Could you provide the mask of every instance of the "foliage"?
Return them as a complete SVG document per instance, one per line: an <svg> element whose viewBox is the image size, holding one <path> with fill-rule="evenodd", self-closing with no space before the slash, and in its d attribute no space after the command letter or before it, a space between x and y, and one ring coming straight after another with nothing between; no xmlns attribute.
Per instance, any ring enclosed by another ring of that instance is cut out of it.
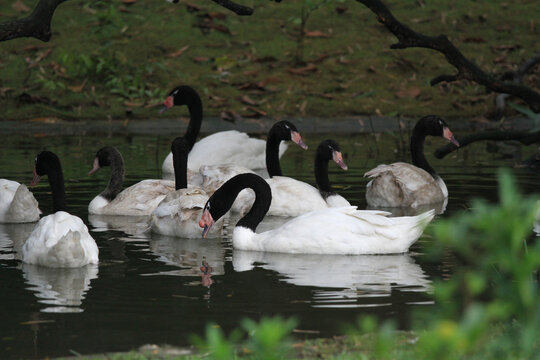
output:
<svg viewBox="0 0 540 360"><path fill-rule="evenodd" d="M290 348L290 334L298 322L292 318L285 320L280 317L274 317L272 318L264 318L258 323L250 319L244 319L241 323L241 329L235 329L227 339L220 327L213 324L207 325L205 340L195 336L192 341L201 350L209 353L211 359L221 359L226 360L236 358L240 355L250 358L270 360L285 359L289 358ZM241 341L245 331L247 338Z"/></svg>

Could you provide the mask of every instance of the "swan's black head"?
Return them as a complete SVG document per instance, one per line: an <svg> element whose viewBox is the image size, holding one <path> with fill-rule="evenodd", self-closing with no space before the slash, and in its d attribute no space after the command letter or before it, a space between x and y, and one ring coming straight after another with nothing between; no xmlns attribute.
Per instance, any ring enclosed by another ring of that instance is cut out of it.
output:
<svg viewBox="0 0 540 360"><path fill-rule="evenodd" d="M304 149L307 149L307 145L303 142L302 138L295 125L291 122L286 120L281 120L283 121L276 122L272 127L269 132L269 138L272 137L279 142L282 141L292 141Z"/></svg>
<svg viewBox="0 0 540 360"><path fill-rule="evenodd" d="M61 173L62 171L59 159L56 154L49 151L41 151L35 158L35 164L33 174L33 180L31 184L32 187L37 184L42 176L55 172Z"/></svg>
<svg viewBox="0 0 540 360"><path fill-rule="evenodd" d="M226 182L210 197L205 205L199 224L203 230L202 237L206 236L214 222L221 218L231 207L239 192L246 188L251 188L256 194L255 200L250 210L236 225L241 226L255 230L257 226L266 214L271 204L272 196L270 187L266 181L256 174L248 173L243 173L235 176Z"/></svg>
<svg viewBox="0 0 540 360"><path fill-rule="evenodd" d="M160 112L161 113L175 106L189 105L198 99L200 103L200 98L198 94L192 87L185 85L180 85L171 90L168 95L163 104L164 105Z"/></svg>
<svg viewBox="0 0 540 360"><path fill-rule="evenodd" d="M344 163L342 154L340 148L339 144L333 140L328 139L321 142L318 147L316 153L316 157L317 157L325 161L333 160L338 166L344 170L348 169L347 165Z"/></svg>
<svg viewBox="0 0 540 360"><path fill-rule="evenodd" d="M426 136L426 135L443 137L458 147L459 147L459 142L455 138L449 128L446 122L440 116L434 115L429 115L420 119L415 126L414 133L419 133L419 135Z"/></svg>
<svg viewBox="0 0 540 360"><path fill-rule="evenodd" d="M119 159L123 160L119 151L115 148L111 146L105 146L97 151L94 161L93 166L88 175L92 174L101 168L107 166L111 166L112 162Z"/></svg>

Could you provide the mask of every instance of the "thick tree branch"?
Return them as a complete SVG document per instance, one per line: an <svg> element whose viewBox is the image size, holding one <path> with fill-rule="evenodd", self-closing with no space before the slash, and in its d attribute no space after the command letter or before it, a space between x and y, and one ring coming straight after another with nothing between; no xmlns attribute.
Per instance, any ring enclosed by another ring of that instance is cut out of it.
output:
<svg viewBox="0 0 540 360"><path fill-rule="evenodd" d="M503 80L510 80L516 84L521 84L524 75L536 65L540 63L540 52L533 57L529 59L520 66L518 68L516 71L507 73L503 76ZM495 100L496 107L495 112L493 116L493 120L499 120L502 118L505 106L505 102L508 97L510 97L510 94L503 93L498 95Z"/></svg>
<svg viewBox="0 0 540 360"><path fill-rule="evenodd" d="M22 37L33 37L46 42L50 40L51 36L51 21L54 13L58 5L68 0L40 0L30 15L25 18L0 23L0 41L4 41Z"/></svg>
<svg viewBox="0 0 540 360"><path fill-rule="evenodd" d="M249 16L253 14L253 10L252 8L237 4L235 2L228 0L211 0L213 1L221 6L226 8L232 11L238 15L245 16Z"/></svg>
<svg viewBox="0 0 540 360"><path fill-rule="evenodd" d="M432 86L442 81L469 80L480 84L493 91L500 93L507 93L518 97L525 101L534 112L540 112L540 94L525 86L509 82L504 82L493 76L487 74L469 60L443 35L435 36L427 36L416 32L399 22L382 2L378 0L356 0L369 8L377 16L379 21L398 39L398 43L391 45L391 49L403 49L411 47L417 47L426 48L438 51L444 55L448 62L456 68L458 73L454 75L445 75L434 78L431 82Z"/></svg>
<svg viewBox="0 0 540 360"><path fill-rule="evenodd" d="M459 149L460 149L474 142L486 140L503 141L514 140L518 141L525 145L529 145L536 142L540 142L540 131L534 132L508 131L503 131L493 130L483 132L475 133L458 139L460 145ZM437 149L434 154L437 158L441 159L458 148L452 144L448 144Z"/></svg>

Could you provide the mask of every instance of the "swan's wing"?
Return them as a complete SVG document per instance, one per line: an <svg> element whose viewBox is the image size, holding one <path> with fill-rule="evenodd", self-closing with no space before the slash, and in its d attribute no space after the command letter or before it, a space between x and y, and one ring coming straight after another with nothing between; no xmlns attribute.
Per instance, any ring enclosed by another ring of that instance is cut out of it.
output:
<svg viewBox="0 0 540 360"><path fill-rule="evenodd" d="M345 207L341 208L329 208L308 213L293 219L277 229L254 235L250 241L245 238L237 240L233 237L234 246L239 249L278 252L324 254L377 254L406 252L412 243L418 239L427 223L433 218L435 212L431 211L414 217L389 218L385 212L369 211L359 211L354 207Z"/></svg>
<svg viewBox="0 0 540 360"><path fill-rule="evenodd" d="M272 200L268 215L281 216L297 216L312 211L329 207L316 188L309 184L289 177L276 176L266 180L271 187L272 195Z"/></svg>
<svg viewBox="0 0 540 360"><path fill-rule="evenodd" d="M388 172L390 172L398 183L404 188L411 192L416 191L427 183L432 184L436 184L434 178L429 173L422 169L411 164L400 162L399 162L388 165L380 165L364 174L366 177L374 178Z"/></svg>
<svg viewBox="0 0 540 360"><path fill-rule="evenodd" d="M119 193L116 198L107 205L106 211L102 212L103 214L132 215L150 215L151 213L165 197L169 193L175 191L175 185L174 181L166 180L144 180L133 185Z"/></svg>
<svg viewBox="0 0 540 360"><path fill-rule="evenodd" d="M8 222L18 223L25 222L34 222L39 220L39 216L41 212L38 207L38 203L33 195L24 184L20 184L17 189L13 197L13 199L5 216L5 220Z"/></svg>
<svg viewBox="0 0 540 360"><path fill-rule="evenodd" d="M166 217L177 218L181 221L190 219L194 217L194 214L199 215L201 209L203 209L208 199L208 197L202 189L195 187L191 187L187 189L181 189L170 193L164 198L156 209L152 212L152 217L162 218Z"/></svg>
<svg viewBox="0 0 540 360"><path fill-rule="evenodd" d="M195 170L199 169L203 165L217 165L221 164L232 163L251 169L260 169L265 168L265 152L266 142L260 139L250 138L247 134L234 130L229 130L216 133L208 136L195 143L188 157L188 168ZM288 144L282 143L280 146L280 156L286 149Z"/></svg>
<svg viewBox="0 0 540 360"><path fill-rule="evenodd" d="M239 174L248 173L254 173L253 171L246 167L233 164L224 164L220 165L204 165L200 167L199 172L202 177L202 187L209 196L212 194L227 181L233 177Z"/></svg>

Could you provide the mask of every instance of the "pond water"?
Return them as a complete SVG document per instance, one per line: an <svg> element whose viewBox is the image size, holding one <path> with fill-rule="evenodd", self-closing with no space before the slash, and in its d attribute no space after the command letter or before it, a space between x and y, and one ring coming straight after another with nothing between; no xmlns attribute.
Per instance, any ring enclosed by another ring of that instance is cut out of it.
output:
<svg viewBox="0 0 540 360"><path fill-rule="evenodd" d="M159 178L162 161L168 152L173 136L170 132L152 135L108 132L102 129L72 134L52 134L29 130L26 134L14 133L2 135L3 147L0 157L0 177L30 184L34 155L44 149L54 151L60 158L64 170L69 211L83 218L100 248L100 264L79 269L49 269L23 264L18 259L18 251L34 225L0 225L0 261L2 321L0 327L0 358L38 358L134 349L147 343L188 345L190 334L203 334L207 322L216 322L226 330L237 327L241 319L274 315L295 316L299 321L298 336L330 336L341 333L344 324L350 324L361 315L370 314L382 319L394 319L401 329L410 328L411 312L418 308L434 306L430 296L433 280L449 277L452 267L451 259L437 265L425 260L425 250L434 239L423 235L408 254L385 256L314 256L259 253L234 251L227 236L214 240L169 238L147 232L145 219L118 217L88 217L87 204L105 187L109 175L108 168L88 177L96 150L106 145L114 145L122 152L126 163L126 187L144 178ZM364 210L366 179L361 175L378 164L408 160L406 132L360 133L341 131L338 135L318 132L302 132L310 150L306 151L292 145L281 160L284 174L313 183L313 154L318 142L330 137L339 142L349 168L347 173L330 164L330 178L335 188L353 204ZM516 161L487 151L484 143L471 145L441 160L433 159L433 149L446 143L441 139L429 139L425 145L429 161L445 180L451 194L443 218L468 207L473 196L496 201L497 194L496 169L501 166L512 167ZM49 214L53 208L47 178L32 189L44 213ZM525 169L514 169L523 192L532 193L537 189L538 175ZM535 152L535 146L521 148L524 157ZM212 267L206 274L201 271L203 259Z"/></svg>

